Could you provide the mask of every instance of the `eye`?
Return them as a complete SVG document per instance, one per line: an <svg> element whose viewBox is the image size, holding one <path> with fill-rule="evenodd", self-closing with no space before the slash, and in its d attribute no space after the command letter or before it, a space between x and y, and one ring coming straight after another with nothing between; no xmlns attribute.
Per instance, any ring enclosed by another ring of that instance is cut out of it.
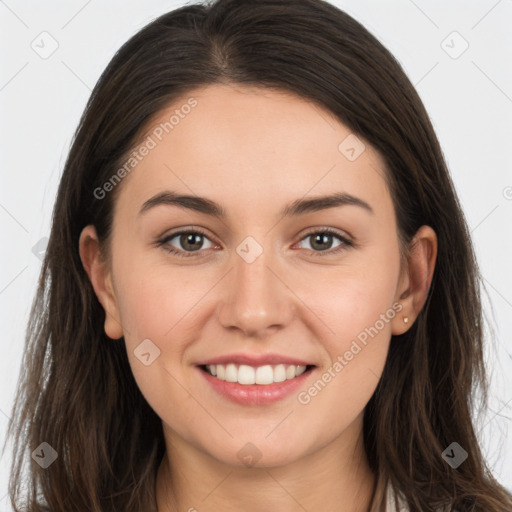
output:
<svg viewBox="0 0 512 512"><path fill-rule="evenodd" d="M313 251L314 255L324 255L320 253L326 253L330 255L337 253L344 250L348 247L352 247L353 243L344 236L334 230L329 228L318 230L310 231L306 236L302 238L300 242L306 241L310 240L308 249ZM340 242L333 250L333 238L337 238Z"/></svg>
<svg viewBox="0 0 512 512"><path fill-rule="evenodd" d="M165 249L166 251L179 257L187 257L198 256L202 249L208 249L212 248L216 245L208 238L206 234L197 228L193 229L183 230L168 235L157 242L157 245ZM349 239L331 228L317 229L308 233L301 239L299 243L306 241L311 240L306 249L311 250L314 256L333 255L355 245ZM338 239L340 243L333 248L333 239ZM205 240L210 244L205 246Z"/></svg>
<svg viewBox="0 0 512 512"><path fill-rule="evenodd" d="M169 235L158 242L158 246L162 247L169 252L180 257L196 256L194 253L200 252L200 249L207 249L213 247L214 245L202 231L195 229L193 230L182 230ZM207 240L210 245L204 246L204 241Z"/></svg>

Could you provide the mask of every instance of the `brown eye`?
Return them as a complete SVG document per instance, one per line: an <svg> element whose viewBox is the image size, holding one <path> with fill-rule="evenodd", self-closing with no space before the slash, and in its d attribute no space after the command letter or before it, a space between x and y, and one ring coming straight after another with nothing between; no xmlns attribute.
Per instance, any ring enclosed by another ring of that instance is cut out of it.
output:
<svg viewBox="0 0 512 512"><path fill-rule="evenodd" d="M333 244L333 235L324 233L318 233L320 234L309 235L309 239L311 240L310 246L314 249L323 250L327 250L331 248Z"/></svg>
<svg viewBox="0 0 512 512"><path fill-rule="evenodd" d="M196 251L200 249L203 243L203 235L192 233L190 234L183 234L179 235L179 244L186 250Z"/></svg>
<svg viewBox="0 0 512 512"><path fill-rule="evenodd" d="M343 250L353 245L348 239L337 232L329 229L324 229L311 232L301 239L301 242L309 241L309 247L304 247L316 253L326 252L329 254L333 254ZM336 239L340 241L334 246Z"/></svg>
<svg viewBox="0 0 512 512"><path fill-rule="evenodd" d="M167 236L157 244L169 252L178 256L192 256L201 250L210 248L214 245L204 233L193 230L186 231L181 231ZM210 245L205 247L205 241L207 241Z"/></svg>

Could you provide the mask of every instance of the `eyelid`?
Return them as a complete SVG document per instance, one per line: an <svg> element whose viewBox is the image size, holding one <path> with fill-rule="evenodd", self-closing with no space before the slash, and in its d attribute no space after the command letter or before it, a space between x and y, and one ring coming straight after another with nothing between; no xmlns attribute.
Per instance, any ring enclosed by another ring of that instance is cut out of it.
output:
<svg viewBox="0 0 512 512"><path fill-rule="evenodd" d="M327 233L338 236L342 239L346 239L347 241L352 242L354 237L346 231L341 230L327 226L314 226L316 227L308 228L302 236L300 240L301 240L308 236L312 234L319 233Z"/></svg>
<svg viewBox="0 0 512 512"><path fill-rule="evenodd" d="M207 232L202 228L194 226L181 226L183 227L176 228L165 234L160 237L159 236L160 240L170 239L180 234L187 233L197 233L205 236L206 237L210 238Z"/></svg>

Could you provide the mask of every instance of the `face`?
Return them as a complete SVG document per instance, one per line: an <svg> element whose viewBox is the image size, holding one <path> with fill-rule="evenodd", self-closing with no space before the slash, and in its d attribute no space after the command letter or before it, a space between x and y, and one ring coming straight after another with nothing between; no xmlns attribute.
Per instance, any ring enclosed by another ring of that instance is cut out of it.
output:
<svg viewBox="0 0 512 512"><path fill-rule="evenodd" d="M112 301L101 300L108 313L107 332L113 338L123 335L132 371L141 392L162 420L167 442L186 444L219 461L236 465L276 466L290 463L331 445L361 426L362 414L377 385L384 366L391 335L401 333L400 293L403 287L394 207L384 177L384 162L374 149L318 105L283 91L224 85L216 85L194 90L153 119L135 167L123 178L115 206L108 281L111 285ZM341 201L312 201L336 193ZM177 194L195 198L175 202ZM224 215L213 215L213 202Z"/></svg>

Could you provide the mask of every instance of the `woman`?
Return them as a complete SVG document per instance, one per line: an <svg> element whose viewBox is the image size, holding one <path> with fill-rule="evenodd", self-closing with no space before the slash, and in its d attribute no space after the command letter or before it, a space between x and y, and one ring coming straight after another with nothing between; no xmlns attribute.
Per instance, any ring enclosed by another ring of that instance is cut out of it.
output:
<svg viewBox="0 0 512 512"><path fill-rule="evenodd" d="M485 389L479 275L466 223L427 113L399 64L360 24L330 4L317 0L264 1L220 0L207 5L190 5L166 14L142 29L119 50L95 87L75 137L60 184L49 243L29 327L23 374L10 432L16 442L10 492L16 511L24 497L28 510L76 511L341 510L345 511L512 510L511 498L486 469L472 423L473 385ZM23 473L26 449L31 467Z"/></svg>

